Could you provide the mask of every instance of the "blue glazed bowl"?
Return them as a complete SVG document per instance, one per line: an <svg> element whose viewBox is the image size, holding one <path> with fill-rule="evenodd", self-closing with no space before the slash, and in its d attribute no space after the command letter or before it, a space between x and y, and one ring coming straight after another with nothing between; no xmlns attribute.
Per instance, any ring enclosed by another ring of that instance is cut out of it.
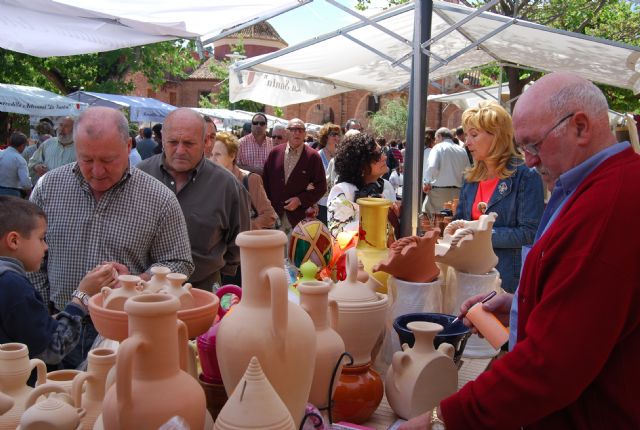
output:
<svg viewBox="0 0 640 430"><path fill-rule="evenodd" d="M464 325L461 320L457 321L452 325L450 324L456 317L452 315L437 313L410 313L398 317L393 321L393 326L399 337L401 344L406 343L411 347L413 347L415 340L413 333L407 328L407 324L414 321L419 321L430 322L442 325L445 328L434 338L434 345L436 349L443 342L453 345L455 349L454 358L454 362L458 362L463 352L468 338L471 334L470 329Z"/></svg>

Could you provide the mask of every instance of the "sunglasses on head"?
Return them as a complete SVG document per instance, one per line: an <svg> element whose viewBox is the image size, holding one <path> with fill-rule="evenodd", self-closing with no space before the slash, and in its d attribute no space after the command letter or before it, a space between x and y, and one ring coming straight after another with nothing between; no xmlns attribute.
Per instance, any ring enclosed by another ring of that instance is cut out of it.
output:
<svg viewBox="0 0 640 430"><path fill-rule="evenodd" d="M253 125L265 126L266 124L266 122L264 121L253 121L252 124Z"/></svg>

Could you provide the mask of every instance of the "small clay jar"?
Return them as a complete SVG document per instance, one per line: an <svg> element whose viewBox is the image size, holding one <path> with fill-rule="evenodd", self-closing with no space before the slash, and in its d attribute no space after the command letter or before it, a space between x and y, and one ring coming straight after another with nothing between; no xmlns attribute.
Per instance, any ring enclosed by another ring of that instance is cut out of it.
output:
<svg viewBox="0 0 640 430"><path fill-rule="evenodd" d="M193 286L189 283L184 284L188 277L181 273L169 273L166 278L169 283L164 287L162 291L175 297L179 300L181 306L180 309L189 309L194 307L194 300L191 291Z"/></svg>
<svg viewBox="0 0 640 430"><path fill-rule="evenodd" d="M58 386L62 388L70 395L72 391L73 379L84 372L74 369L61 369L63 370L58 370L47 373L45 382L48 384L53 384ZM41 383L36 385L42 385Z"/></svg>
<svg viewBox="0 0 640 430"><path fill-rule="evenodd" d="M379 405L382 399L384 390L382 380L379 374L371 368L371 363L358 366L345 366L339 379L334 396L333 416L335 421L345 421L358 424L366 421L375 411Z"/></svg>
<svg viewBox="0 0 640 430"><path fill-rule="evenodd" d="M101 293L103 296L103 306L107 309L121 311L124 309L124 304L126 300L141 293L143 288L140 284L141 280L140 277L132 275L119 275L118 278L121 284L121 288L112 289L108 287L103 287Z"/></svg>
<svg viewBox="0 0 640 430"><path fill-rule="evenodd" d="M142 281L142 284L146 292L156 293L161 291L165 287L169 285L167 278L167 275L172 272L168 267L162 266L154 266L149 270L153 277L148 281Z"/></svg>

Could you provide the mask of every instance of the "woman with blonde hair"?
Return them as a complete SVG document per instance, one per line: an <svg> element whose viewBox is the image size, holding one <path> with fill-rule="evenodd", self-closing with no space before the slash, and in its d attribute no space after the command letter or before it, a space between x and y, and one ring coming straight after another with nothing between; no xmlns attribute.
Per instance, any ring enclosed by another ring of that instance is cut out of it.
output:
<svg viewBox="0 0 640 430"><path fill-rule="evenodd" d="M462 124L467 138L466 144L474 160L473 166L467 169L456 213L454 219L476 220L484 213L496 212L498 216L493 228L492 242L494 250L499 259L497 267L502 280L502 288L512 294L518 286L521 266L521 250L523 246L532 245L544 207L542 180L536 171L525 166L523 156L516 147L513 140L513 129L511 117L503 107L493 102L482 102L477 107L466 109L462 116Z"/></svg>

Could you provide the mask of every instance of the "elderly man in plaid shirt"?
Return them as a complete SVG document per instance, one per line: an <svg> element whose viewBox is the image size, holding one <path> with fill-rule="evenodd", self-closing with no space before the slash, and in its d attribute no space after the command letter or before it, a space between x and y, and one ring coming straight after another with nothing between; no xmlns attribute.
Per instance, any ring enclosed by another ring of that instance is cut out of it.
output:
<svg viewBox="0 0 640 430"><path fill-rule="evenodd" d="M179 204L174 194L161 183L138 169L129 166L128 157L130 146L127 121L120 111L104 107L92 107L83 112L75 124L74 133L77 161L49 172L39 181L30 198L45 211L49 223L46 238L49 249L40 271L30 273L29 278L45 300L50 302L53 311L63 309L70 300L81 279L92 269L107 262L120 274L132 273L149 280L149 269L155 265L162 265L189 276L194 270L186 224ZM78 366L86 356L97 334L88 316L83 323L82 338L76 349L65 358L63 365L68 368Z"/></svg>
<svg viewBox="0 0 640 430"><path fill-rule="evenodd" d="M238 167L258 174L262 174L265 162L273 146L271 138L267 137L267 120L265 114L261 113L256 113L253 117L251 123L251 133L243 137L239 141L240 145L237 162Z"/></svg>

